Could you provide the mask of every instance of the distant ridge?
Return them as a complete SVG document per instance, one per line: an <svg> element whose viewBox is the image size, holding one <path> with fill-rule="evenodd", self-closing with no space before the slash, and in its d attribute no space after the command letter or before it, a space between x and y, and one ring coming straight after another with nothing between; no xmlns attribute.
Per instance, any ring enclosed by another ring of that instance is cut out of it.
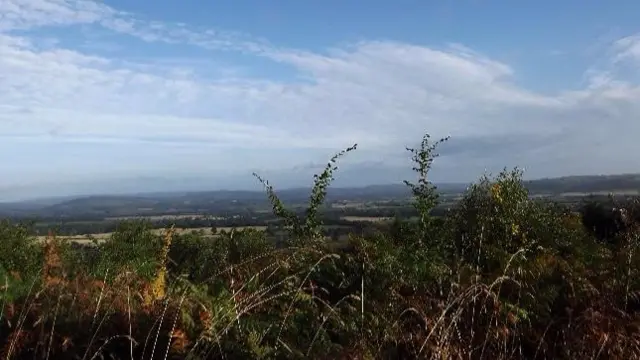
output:
<svg viewBox="0 0 640 360"><path fill-rule="evenodd" d="M209 208L217 206L224 207L236 206L240 209L249 204L267 205L268 201L264 192L256 190L217 190L213 191L189 191L138 193L127 195L92 195L52 198L9 203L0 203L0 216L64 216L64 214L82 214L88 216L99 214L127 215L144 211L149 208L160 208L171 209L177 212L186 207L190 209ZM555 195L578 193L586 195L591 193L635 191L640 190L640 174L620 174L618 175L603 175L569 176L524 181L524 184L532 194ZM407 199L411 194L405 184L381 184L358 187L332 187L328 189L327 200L372 201ZM309 186L276 190L279 197L287 204L307 202L310 190ZM458 194L464 192L469 184L463 183L444 183L435 185L442 194Z"/></svg>
<svg viewBox="0 0 640 360"><path fill-rule="evenodd" d="M524 184L531 192L538 193L549 193L553 194L572 193L587 193L624 191L633 190L640 190L640 174L618 174L614 175L597 175L575 176L568 176L553 178L547 178L525 181Z"/></svg>

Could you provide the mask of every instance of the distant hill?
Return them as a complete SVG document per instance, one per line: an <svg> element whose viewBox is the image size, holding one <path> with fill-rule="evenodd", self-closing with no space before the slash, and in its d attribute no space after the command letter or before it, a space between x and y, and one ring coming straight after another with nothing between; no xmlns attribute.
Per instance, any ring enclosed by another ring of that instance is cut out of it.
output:
<svg viewBox="0 0 640 360"><path fill-rule="evenodd" d="M154 193L126 195L102 195L67 198L35 200L25 202L0 204L0 217L51 217L96 218L164 213L190 213L243 211L248 208L268 208L268 200L266 194L260 191L239 191L222 190L216 191ZM620 175L573 176L525 181L525 185L532 194L556 196L569 193L578 194L631 191L640 190L640 174L624 174ZM374 201L406 199L411 195L404 184L390 184L359 187L340 187L330 188L327 195L327 202L344 201ZM293 205L306 203L310 192L310 188L293 188L277 191L278 196L287 204ZM453 183L437 184L439 192L446 194L458 194L465 191L467 184Z"/></svg>
<svg viewBox="0 0 640 360"><path fill-rule="evenodd" d="M191 213L233 211L241 211L247 208L267 208L269 204L268 199L264 191L240 191L221 190L210 191L179 193L157 193L151 194L83 196L50 204L37 205L37 202L0 204L0 216L20 217L25 216L54 217L82 217L129 216L137 214L154 213ZM409 194L404 185L382 185L357 188L330 188L326 199L331 202L339 200L360 201L376 201L406 198ZM310 188L295 188L277 191L278 196L287 204L301 204L307 201L310 193Z"/></svg>
<svg viewBox="0 0 640 360"><path fill-rule="evenodd" d="M640 174L623 174L621 175L603 175L581 176L571 176L556 178L539 179L525 182L525 186L533 193L548 193L552 194L573 193L586 193L609 192L623 191L640 190Z"/></svg>

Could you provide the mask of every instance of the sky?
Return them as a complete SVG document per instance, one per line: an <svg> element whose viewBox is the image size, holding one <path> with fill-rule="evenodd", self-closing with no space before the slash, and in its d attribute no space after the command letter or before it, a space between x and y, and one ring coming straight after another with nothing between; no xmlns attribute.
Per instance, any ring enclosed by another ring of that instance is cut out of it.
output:
<svg viewBox="0 0 640 360"><path fill-rule="evenodd" d="M0 197L21 194L56 195L76 191L109 191L119 188L146 190L146 179L164 179L174 187L246 188L256 183L250 174L255 171L288 186L307 185L333 154L357 142L358 149L341 160L337 178L350 185L397 182L411 172L406 147L415 147L426 132L434 139L450 135L433 167L434 181L473 181L485 173L518 166L528 178L638 172L640 168L640 66L640 2L628 0L609 2L568 0L524 2L477 0L264 1L0 0L0 145Z"/></svg>

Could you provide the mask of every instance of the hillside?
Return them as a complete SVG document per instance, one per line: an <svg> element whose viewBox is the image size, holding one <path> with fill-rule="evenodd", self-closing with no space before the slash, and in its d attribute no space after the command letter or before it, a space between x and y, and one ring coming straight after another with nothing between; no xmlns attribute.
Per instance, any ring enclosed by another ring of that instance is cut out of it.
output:
<svg viewBox="0 0 640 360"><path fill-rule="evenodd" d="M621 174L619 175L603 175L581 176L570 176L555 178L538 179L531 181L525 181L523 185L533 193L549 193L553 194L572 193L589 193L604 192L627 191L635 191L640 190L640 174Z"/></svg>

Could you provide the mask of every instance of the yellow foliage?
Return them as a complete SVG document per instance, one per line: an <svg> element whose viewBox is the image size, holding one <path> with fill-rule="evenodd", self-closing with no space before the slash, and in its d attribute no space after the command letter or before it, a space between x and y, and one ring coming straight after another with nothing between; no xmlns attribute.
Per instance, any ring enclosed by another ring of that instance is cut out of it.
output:
<svg viewBox="0 0 640 360"><path fill-rule="evenodd" d="M503 200L501 194L501 187L499 183L495 183L491 188L491 193L494 199L496 199L500 204Z"/></svg>
<svg viewBox="0 0 640 360"><path fill-rule="evenodd" d="M511 227L512 233L515 237L516 236L520 233L520 229L518 224L512 224Z"/></svg>
<svg viewBox="0 0 640 360"><path fill-rule="evenodd" d="M147 304L155 300L163 299L166 295L166 261L171 244L172 239L174 231L173 225L165 234L163 246L159 261L159 266L158 270L154 279L151 283L150 296L146 297L145 301Z"/></svg>

